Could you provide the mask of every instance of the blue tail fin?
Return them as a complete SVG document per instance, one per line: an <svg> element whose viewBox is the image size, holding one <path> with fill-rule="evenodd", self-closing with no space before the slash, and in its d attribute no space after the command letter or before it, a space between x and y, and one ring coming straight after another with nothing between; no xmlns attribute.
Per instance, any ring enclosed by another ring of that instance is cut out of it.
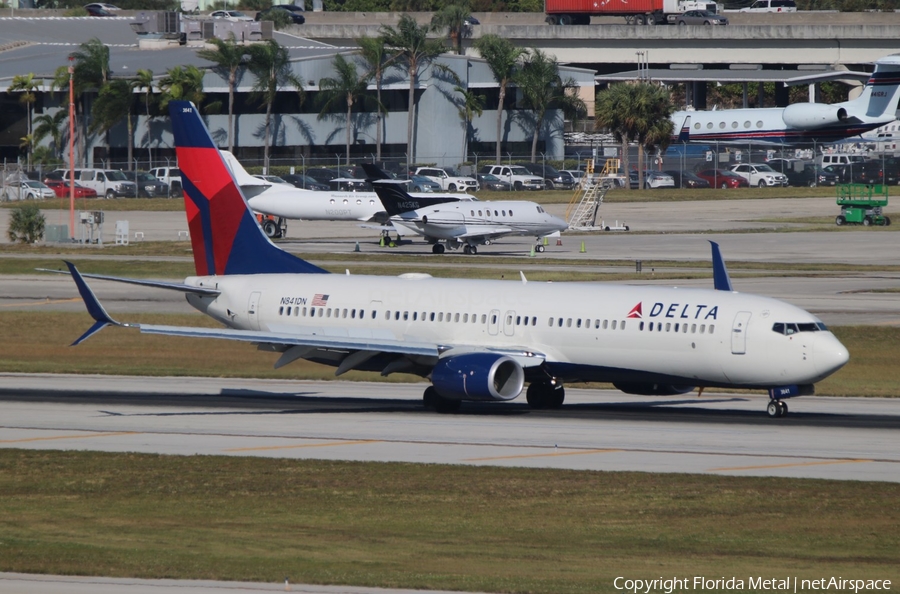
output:
<svg viewBox="0 0 900 594"><path fill-rule="evenodd" d="M328 272L280 249L266 237L215 145L195 106L188 101L170 101L169 107L179 167L181 171L185 203L197 275L285 273L325 273Z"/></svg>

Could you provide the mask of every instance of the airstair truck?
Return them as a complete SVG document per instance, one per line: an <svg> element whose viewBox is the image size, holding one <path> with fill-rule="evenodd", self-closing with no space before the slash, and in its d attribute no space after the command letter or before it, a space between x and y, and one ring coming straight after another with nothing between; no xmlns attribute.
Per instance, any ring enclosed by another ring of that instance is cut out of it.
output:
<svg viewBox="0 0 900 594"><path fill-rule="evenodd" d="M625 18L627 24L643 25L674 24L680 14L690 10L706 10L712 13L718 13L718 3L693 0L607 0L600 2L596 0L545 0L546 21L553 25L589 25L591 16L620 16Z"/></svg>

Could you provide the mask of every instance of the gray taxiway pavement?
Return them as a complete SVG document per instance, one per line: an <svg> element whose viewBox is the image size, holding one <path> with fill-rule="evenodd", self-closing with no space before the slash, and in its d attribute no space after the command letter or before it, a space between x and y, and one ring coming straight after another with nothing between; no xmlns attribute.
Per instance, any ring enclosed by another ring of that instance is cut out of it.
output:
<svg viewBox="0 0 900 594"><path fill-rule="evenodd" d="M788 401L792 412L780 420L765 416L765 395L716 394L648 397L626 395L616 391L567 389L566 406L556 411L531 411L524 402L465 403L459 414L443 415L423 409L420 398L425 385L237 379L1 374L0 400L4 412L0 425L0 444L8 448L122 451L185 455L197 454L538 467L585 470L671 472L738 476L769 476L900 482L900 400L808 397Z"/></svg>

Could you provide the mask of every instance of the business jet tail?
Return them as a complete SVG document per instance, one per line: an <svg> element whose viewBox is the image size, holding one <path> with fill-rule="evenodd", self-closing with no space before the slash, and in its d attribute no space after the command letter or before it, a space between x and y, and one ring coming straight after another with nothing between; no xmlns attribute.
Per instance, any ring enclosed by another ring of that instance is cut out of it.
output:
<svg viewBox="0 0 900 594"><path fill-rule="evenodd" d="M889 121L895 119L898 101L900 97L900 54L895 54L876 60L874 71L868 80L860 96L853 100L840 104L845 107L847 116L858 118L862 121L882 120Z"/></svg>
<svg viewBox="0 0 900 594"><path fill-rule="evenodd" d="M685 143L690 142L690 130L691 116L686 116L686 117L681 127L677 140L678 143Z"/></svg>
<svg viewBox="0 0 900 594"><path fill-rule="evenodd" d="M188 101L170 101L169 106L178 162L182 175L185 204L196 271L198 276L240 274L287 273L325 273L328 272L278 248L265 236L239 187L213 141L195 106Z"/></svg>

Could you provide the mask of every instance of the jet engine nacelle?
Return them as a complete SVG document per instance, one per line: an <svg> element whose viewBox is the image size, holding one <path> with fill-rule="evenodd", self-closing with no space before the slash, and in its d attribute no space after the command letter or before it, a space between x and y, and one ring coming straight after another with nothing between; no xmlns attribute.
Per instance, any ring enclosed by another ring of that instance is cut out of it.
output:
<svg viewBox="0 0 900 594"><path fill-rule="evenodd" d="M614 387L623 392L628 394L639 395L664 396L668 396L688 393L694 390L693 386L670 385L664 384L627 382L629 383L613 383Z"/></svg>
<svg viewBox="0 0 900 594"><path fill-rule="evenodd" d="M785 108L782 116L786 126L802 129L813 129L829 125L841 123L847 120L847 112L845 108L821 103L796 103Z"/></svg>
<svg viewBox="0 0 900 594"><path fill-rule="evenodd" d="M432 370L432 382L435 389L442 397L453 400L502 401L513 399L521 393L524 385L524 371L520 364L508 356L488 353L468 353L441 358Z"/></svg>

